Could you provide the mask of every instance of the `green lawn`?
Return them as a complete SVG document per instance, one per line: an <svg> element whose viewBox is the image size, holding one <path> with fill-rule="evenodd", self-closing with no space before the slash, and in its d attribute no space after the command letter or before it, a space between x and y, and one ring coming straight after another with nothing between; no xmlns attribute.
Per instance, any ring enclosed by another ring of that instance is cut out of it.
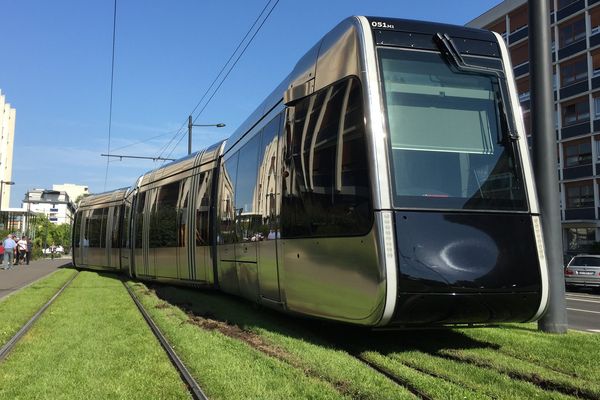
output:
<svg viewBox="0 0 600 400"><path fill-rule="evenodd" d="M499 327L421 331L379 332L282 314L218 292L159 285L148 287L144 283L127 282L210 399L406 399L418 397L432 399L600 399L599 335L570 332L566 335L553 335L537 332L535 324L508 324ZM189 398L185 388L117 277L83 271L0 366L0 399L28 398ZM22 305L32 299L26 294L29 287L0 303L0 317L9 322L6 311L14 310L33 315L37 307ZM66 270L46 278L57 280L43 285L48 299L73 272ZM27 320L24 316L12 315L12 319Z"/></svg>
<svg viewBox="0 0 600 400"><path fill-rule="evenodd" d="M350 397L365 399L396 398L411 396L410 392L435 399L460 398L476 399L493 398L529 399L600 398L598 355L600 336L570 331L567 335L552 335L538 332L533 324L514 324L499 327L424 331L378 332L283 315L273 311L259 308L246 301L219 293L157 285L152 291L145 290L143 284L136 284L137 291L147 303L154 305L156 315L164 315L160 323L172 323L168 320L178 314L182 325L195 325L196 330L216 333L246 344L267 356L281 361L308 376L328 383ZM396 383L358 360L363 360L393 376Z"/></svg>
<svg viewBox="0 0 600 400"><path fill-rule="evenodd" d="M0 300L0 346L5 345L23 325L76 273L75 269L63 269L58 270L26 287Z"/></svg>
<svg viewBox="0 0 600 400"><path fill-rule="evenodd" d="M189 398L188 392L162 349L147 326L119 279L83 271L37 322L0 366L0 399L29 399L33 398L56 399L170 399Z"/></svg>

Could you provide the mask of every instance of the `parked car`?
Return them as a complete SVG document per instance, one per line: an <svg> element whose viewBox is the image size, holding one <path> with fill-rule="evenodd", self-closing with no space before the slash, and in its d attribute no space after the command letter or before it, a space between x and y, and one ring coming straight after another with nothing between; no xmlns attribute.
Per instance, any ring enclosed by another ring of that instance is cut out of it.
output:
<svg viewBox="0 0 600 400"><path fill-rule="evenodd" d="M565 283L567 287L571 286L586 287L600 288L600 255L577 255L571 259L564 271Z"/></svg>

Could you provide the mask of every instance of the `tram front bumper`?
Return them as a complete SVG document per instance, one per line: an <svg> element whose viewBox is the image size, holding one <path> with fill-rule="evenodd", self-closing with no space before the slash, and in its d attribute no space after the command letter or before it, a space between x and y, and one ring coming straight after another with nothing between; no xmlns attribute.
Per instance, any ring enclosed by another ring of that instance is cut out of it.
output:
<svg viewBox="0 0 600 400"><path fill-rule="evenodd" d="M533 317L539 306L541 295L541 277L531 216L526 214L400 211L395 216L398 258L398 296L392 323L405 325L438 324L466 324L526 321Z"/></svg>

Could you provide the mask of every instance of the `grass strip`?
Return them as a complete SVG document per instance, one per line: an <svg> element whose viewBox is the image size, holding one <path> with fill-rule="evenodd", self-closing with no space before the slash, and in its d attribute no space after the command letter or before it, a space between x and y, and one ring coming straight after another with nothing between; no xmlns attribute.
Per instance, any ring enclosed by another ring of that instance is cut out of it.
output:
<svg viewBox="0 0 600 400"><path fill-rule="evenodd" d="M401 363L391 358L376 352L365 352L361 355L370 362L376 365L399 379L404 381L419 393L420 397L434 399L489 399L490 397L483 394L475 392L467 388L422 372Z"/></svg>
<svg viewBox="0 0 600 400"><path fill-rule="evenodd" d="M352 355L344 345L349 336L344 335L341 345L331 341L322 333L330 328L326 326L321 326L320 322L288 316L266 309L259 309L254 305L241 299L219 293L171 287L155 286L156 294L167 303L177 305L189 314L188 318L194 319L197 325L206 330L214 330L246 342L254 342L253 346L270 355L279 359L310 376L316 377L332 385L342 392L356 399L393 399L414 398L409 385L402 386L376 371ZM336 324L336 329L346 332L349 327ZM361 330L364 335L369 335L373 332Z"/></svg>
<svg viewBox="0 0 600 400"><path fill-rule="evenodd" d="M461 330L463 334L476 341L492 344L497 351L515 358L535 364L573 377L592 382L600 382L600 369L598 365L598 350L600 346L600 335L593 335L570 330L566 335L551 334L538 331L535 324L510 324L494 328L481 328Z"/></svg>
<svg viewBox="0 0 600 400"><path fill-rule="evenodd" d="M185 399L190 397L184 385L162 349L147 326L119 279L111 275L104 276L94 272L82 272L37 322L0 366L0 399L50 398L55 399L78 399L101 398L136 399L160 398Z"/></svg>
<svg viewBox="0 0 600 400"><path fill-rule="evenodd" d="M11 294L0 301L0 346L6 344L27 321L76 273L76 269L64 268L56 271L45 277L18 291Z"/></svg>
<svg viewBox="0 0 600 400"><path fill-rule="evenodd" d="M325 341L315 339L315 335L303 327L307 322L310 326L310 321L287 317L281 314L257 309L254 305L239 299L218 293L163 286L155 286L156 294L163 300L157 304L159 308L177 306L176 310L185 316L187 324L195 325L196 335L217 334L258 351L265 357L304 377L330 387L334 387L339 394L355 399L397 399L414 398L413 394L341 349L332 346ZM318 393L315 398L325 398L324 394ZM152 298L154 293L147 291L148 297Z"/></svg>
<svg viewBox="0 0 600 400"><path fill-rule="evenodd" d="M535 364L517 359L494 350L486 349L465 349L461 350L447 349L440 351L440 355L462 362L470 363L478 366L484 368L492 369L505 374L513 378L528 381L546 389L553 390L572 395L576 397L590 399L596 399L600 398L600 386L596 382L592 382L554 371Z"/></svg>
<svg viewBox="0 0 600 400"><path fill-rule="evenodd" d="M417 351L405 351L407 352L388 354L389 357L411 367L436 377L450 381L468 388L477 393L483 394L493 398L530 399L534 398L561 399L574 398L565 394L554 391L547 391L531 383L513 379L507 375L492 370L468 363L454 361Z"/></svg>
<svg viewBox="0 0 600 400"><path fill-rule="evenodd" d="M143 284L128 282L130 286L153 319L167 338L194 377L211 400L222 399L338 399L351 398L342 388L323 381L292 366L278 358L267 354L246 341L228 336L215 329L198 329L199 320L195 321L181 309L161 300ZM270 349L275 353L279 349ZM182 291L186 289L174 289Z"/></svg>

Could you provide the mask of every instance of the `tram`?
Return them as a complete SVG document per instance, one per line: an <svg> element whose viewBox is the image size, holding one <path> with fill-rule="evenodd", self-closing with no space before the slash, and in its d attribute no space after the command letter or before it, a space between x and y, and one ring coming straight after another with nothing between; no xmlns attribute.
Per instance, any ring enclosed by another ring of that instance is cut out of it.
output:
<svg viewBox="0 0 600 400"><path fill-rule="evenodd" d="M526 138L507 48L497 33L458 26L408 20L359 16L345 19L310 49L282 82L227 140L142 175L132 187L87 197L81 203L74 220L73 261L76 267L119 271L139 279L215 288L285 312L373 327L410 327L533 321L544 315L548 296L548 275L540 224L540 216Z"/></svg>

